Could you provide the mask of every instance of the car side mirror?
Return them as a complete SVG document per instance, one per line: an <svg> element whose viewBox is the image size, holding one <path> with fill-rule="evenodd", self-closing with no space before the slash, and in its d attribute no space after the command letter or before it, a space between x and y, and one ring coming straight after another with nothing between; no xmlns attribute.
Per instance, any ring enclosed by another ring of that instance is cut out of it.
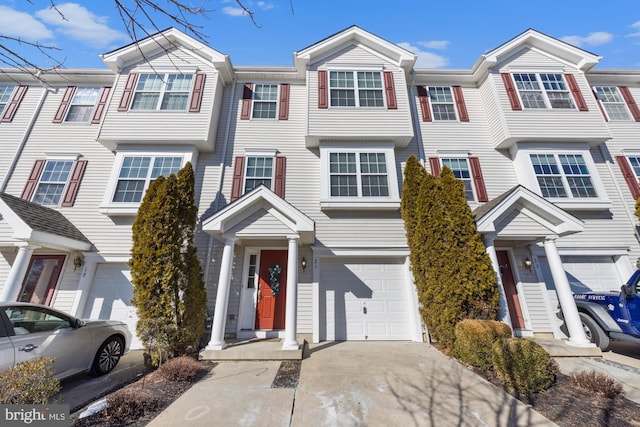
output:
<svg viewBox="0 0 640 427"><path fill-rule="evenodd" d="M74 326L73 324L74 329L77 329L86 325L86 322L83 320L79 319L75 319Z"/></svg>
<svg viewBox="0 0 640 427"><path fill-rule="evenodd" d="M632 287L628 285L622 285L621 290L627 299L633 299L635 296Z"/></svg>

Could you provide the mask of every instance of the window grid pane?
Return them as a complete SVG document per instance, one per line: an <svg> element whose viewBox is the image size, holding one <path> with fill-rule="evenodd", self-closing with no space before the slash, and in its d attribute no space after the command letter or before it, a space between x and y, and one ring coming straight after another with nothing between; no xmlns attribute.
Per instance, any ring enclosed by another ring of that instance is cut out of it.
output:
<svg viewBox="0 0 640 427"><path fill-rule="evenodd" d="M160 175L164 176L168 176L173 173L177 173L182 165L182 157L176 156L132 156L124 158L113 198L113 202L122 203L135 203L140 202L145 191L149 184Z"/></svg>
<svg viewBox="0 0 640 427"><path fill-rule="evenodd" d="M635 156L637 157L628 157L629 162L633 170L636 177L636 178L640 178L640 156Z"/></svg>
<svg viewBox="0 0 640 427"><path fill-rule="evenodd" d="M262 184L271 189L272 188L273 170L273 157L247 157L247 165L245 175L245 192L248 192Z"/></svg>
<svg viewBox="0 0 640 427"><path fill-rule="evenodd" d="M606 111L609 120L614 121L630 121L631 117L628 111L624 100L619 92L617 87L612 87L600 86L595 88L597 96Z"/></svg>
<svg viewBox="0 0 640 427"><path fill-rule="evenodd" d="M530 157L537 179L543 197L567 197L566 191L562 182L561 173L555 158L553 154L531 154Z"/></svg>
<svg viewBox="0 0 640 427"><path fill-rule="evenodd" d="M383 153L360 153L360 170L362 175L361 179L362 183L362 197L372 197L389 196L388 186L386 162L385 154Z"/></svg>
<svg viewBox="0 0 640 427"><path fill-rule="evenodd" d="M429 87L429 96L431 100L434 120L457 120L456 114L454 106L454 101L450 87Z"/></svg>
<svg viewBox="0 0 640 427"><path fill-rule="evenodd" d="M545 103L539 83L535 74L529 73L517 73L513 75L515 83L525 108L547 108Z"/></svg>
<svg viewBox="0 0 640 427"><path fill-rule="evenodd" d="M355 153L330 153L329 161L330 179L330 192L331 196L342 197L358 197L356 160Z"/></svg>
<svg viewBox="0 0 640 427"><path fill-rule="evenodd" d="M443 166L447 166L451 169L455 177L463 182L465 186L465 196L466 200L473 201L475 200L474 194L473 192L471 175L467 159L465 158L444 158L441 160Z"/></svg>
<svg viewBox="0 0 640 427"><path fill-rule="evenodd" d="M77 88L73 98L65 121L72 122L88 122L91 118L94 107L98 100L100 89L98 88Z"/></svg>
<svg viewBox="0 0 640 427"><path fill-rule="evenodd" d="M13 86L4 85L0 85L0 113L2 113L6 105L10 100L11 96L13 92Z"/></svg>
<svg viewBox="0 0 640 427"><path fill-rule="evenodd" d="M136 87L131 108L134 110L159 110L181 111L186 109L190 92L192 79L193 75L173 74L166 74L162 75L146 73L140 75Z"/></svg>
<svg viewBox="0 0 640 427"><path fill-rule="evenodd" d="M361 71L357 72L349 71L329 71L329 78L330 98L331 106L344 107L384 107L384 98L382 80L382 73L375 71Z"/></svg>
<svg viewBox="0 0 640 427"><path fill-rule="evenodd" d="M41 176L32 201L39 204L49 206L55 206L59 204L63 191L66 186L73 163L73 161L47 161Z"/></svg>
<svg viewBox="0 0 640 427"><path fill-rule="evenodd" d="M593 197L597 197L597 195L594 188L586 165L582 155L574 155L562 154L558 156L573 196L578 198Z"/></svg>
<svg viewBox="0 0 640 427"><path fill-rule="evenodd" d="M274 84L257 84L253 92L253 118L257 118L274 119L276 116L277 98L278 86Z"/></svg>

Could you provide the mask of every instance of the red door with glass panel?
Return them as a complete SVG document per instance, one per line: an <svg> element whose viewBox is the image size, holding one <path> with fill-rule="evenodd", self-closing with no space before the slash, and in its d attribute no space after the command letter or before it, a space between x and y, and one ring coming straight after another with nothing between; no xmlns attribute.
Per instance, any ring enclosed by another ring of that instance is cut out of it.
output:
<svg viewBox="0 0 640 427"><path fill-rule="evenodd" d="M509 259L507 251L496 251L503 286L513 328L516 329L521 329L525 328L525 324L520 304L516 285Z"/></svg>
<svg viewBox="0 0 640 427"><path fill-rule="evenodd" d="M30 262L29 267L24 279L18 301L49 305L51 302L65 259L65 255L32 255Z"/></svg>
<svg viewBox="0 0 640 427"><path fill-rule="evenodd" d="M287 254L287 250L263 250L260 254L259 279L256 312L256 320L255 325L256 329L270 330L277 329L284 329L285 325L286 278Z"/></svg>

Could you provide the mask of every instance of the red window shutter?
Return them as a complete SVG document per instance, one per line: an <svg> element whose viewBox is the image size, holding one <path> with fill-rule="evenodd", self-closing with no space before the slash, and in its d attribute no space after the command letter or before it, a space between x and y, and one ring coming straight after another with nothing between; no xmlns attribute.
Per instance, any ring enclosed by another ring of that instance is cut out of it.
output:
<svg viewBox="0 0 640 427"><path fill-rule="evenodd" d="M289 84L281 84L280 87L279 113L278 120L288 120L289 104L289 96L290 88Z"/></svg>
<svg viewBox="0 0 640 427"><path fill-rule="evenodd" d="M640 121L640 110L629 90L627 86L620 86L619 89L628 107L631 112L633 117L636 122Z"/></svg>
<svg viewBox="0 0 640 427"><path fill-rule="evenodd" d="M253 83L245 83L243 90L241 117L242 120L247 120L250 118L251 108L251 103L253 95Z"/></svg>
<svg viewBox="0 0 640 427"><path fill-rule="evenodd" d="M469 157L469 161L472 175L477 196L478 202L488 202L488 197L479 161L478 157Z"/></svg>
<svg viewBox="0 0 640 427"><path fill-rule="evenodd" d="M6 105L4 113L2 117L1 122L12 122L22 101L27 91L28 86L18 86L15 91L10 102Z"/></svg>
<svg viewBox="0 0 640 427"><path fill-rule="evenodd" d="M99 124L101 121L108 102L111 89L110 87L104 87L101 91L98 102L94 110L91 122L93 124Z"/></svg>
<svg viewBox="0 0 640 427"><path fill-rule="evenodd" d="M430 157L429 160L432 176L437 176L439 175L441 171L441 167L440 160L438 157Z"/></svg>
<svg viewBox="0 0 640 427"><path fill-rule="evenodd" d="M384 71L384 77L385 89L387 101L387 109L397 109L397 103L395 89L393 72L389 71Z"/></svg>
<svg viewBox="0 0 640 427"><path fill-rule="evenodd" d="M328 108L328 98L327 75L327 70L318 70L318 108L323 109Z"/></svg>
<svg viewBox="0 0 640 427"><path fill-rule="evenodd" d="M418 97L422 115L422 121L431 122L432 120L427 90L425 86L417 86Z"/></svg>
<svg viewBox="0 0 640 427"><path fill-rule="evenodd" d="M74 205L75 199L83 176L86 168L87 160L78 160L76 162L69 181L66 192L63 199L61 206L66 207L70 207Z"/></svg>
<svg viewBox="0 0 640 427"><path fill-rule="evenodd" d="M76 86L70 86L66 88L66 89L56 113L53 120L53 123L62 123L65 117L74 95L76 90Z"/></svg>
<svg viewBox="0 0 640 427"><path fill-rule="evenodd" d="M276 157L275 182L274 188L274 192L280 197L284 199L285 195L285 183L286 161L286 157Z"/></svg>
<svg viewBox="0 0 640 427"><path fill-rule="evenodd" d="M118 111L127 111L131 102L136 85L138 76L138 73L130 73L127 79L120 102L118 107Z"/></svg>
<svg viewBox="0 0 640 427"><path fill-rule="evenodd" d="M640 196L640 188L639 184L629 163L625 156L616 156L616 159L619 165L620 169L634 199L637 200Z"/></svg>
<svg viewBox="0 0 640 427"><path fill-rule="evenodd" d="M244 170L245 156L237 156L235 159L235 163L232 182L231 201L235 200L241 196L243 192L243 186Z"/></svg>
<svg viewBox="0 0 640 427"><path fill-rule="evenodd" d="M458 112L459 120L462 122L469 122L469 118L461 87L459 86L452 86L452 88L454 95L456 105Z"/></svg>
<svg viewBox="0 0 640 427"><path fill-rule="evenodd" d="M519 100L517 91L511 76L509 73L501 73L502 80L506 89L512 110L523 110Z"/></svg>
<svg viewBox="0 0 640 427"><path fill-rule="evenodd" d="M578 84L573 74L564 74L571 92L578 107L578 111L588 111L588 107Z"/></svg>
<svg viewBox="0 0 640 427"><path fill-rule="evenodd" d="M31 200L32 197L46 162L45 160L36 160L28 178L27 182L22 193L21 198L25 200Z"/></svg>
<svg viewBox="0 0 640 427"><path fill-rule="evenodd" d="M206 74L202 73L196 73L195 78L194 85L192 91L190 104L189 108L189 112L199 112L200 110L203 94Z"/></svg>
<svg viewBox="0 0 640 427"><path fill-rule="evenodd" d="M608 121L608 117L605 111L601 101L598 96L596 91L594 86L594 88L592 88L592 92L597 101L597 103L605 121L609 122Z"/></svg>

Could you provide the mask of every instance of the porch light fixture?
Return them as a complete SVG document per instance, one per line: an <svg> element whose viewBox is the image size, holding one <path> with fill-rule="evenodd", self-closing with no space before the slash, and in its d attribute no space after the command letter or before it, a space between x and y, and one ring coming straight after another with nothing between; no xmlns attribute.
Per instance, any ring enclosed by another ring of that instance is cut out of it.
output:
<svg viewBox="0 0 640 427"><path fill-rule="evenodd" d="M301 260L301 267L303 272L305 271L307 266L307 262L305 257L304 256Z"/></svg>
<svg viewBox="0 0 640 427"><path fill-rule="evenodd" d="M525 269L530 271L532 267L532 262L528 257L526 258L525 258L523 262L523 266Z"/></svg>
<svg viewBox="0 0 640 427"><path fill-rule="evenodd" d="M82 266L84 263L84 258L81 256L83 255L78 255L73 259L74 271L76 271L76 269L82 267Z"/></svg>

